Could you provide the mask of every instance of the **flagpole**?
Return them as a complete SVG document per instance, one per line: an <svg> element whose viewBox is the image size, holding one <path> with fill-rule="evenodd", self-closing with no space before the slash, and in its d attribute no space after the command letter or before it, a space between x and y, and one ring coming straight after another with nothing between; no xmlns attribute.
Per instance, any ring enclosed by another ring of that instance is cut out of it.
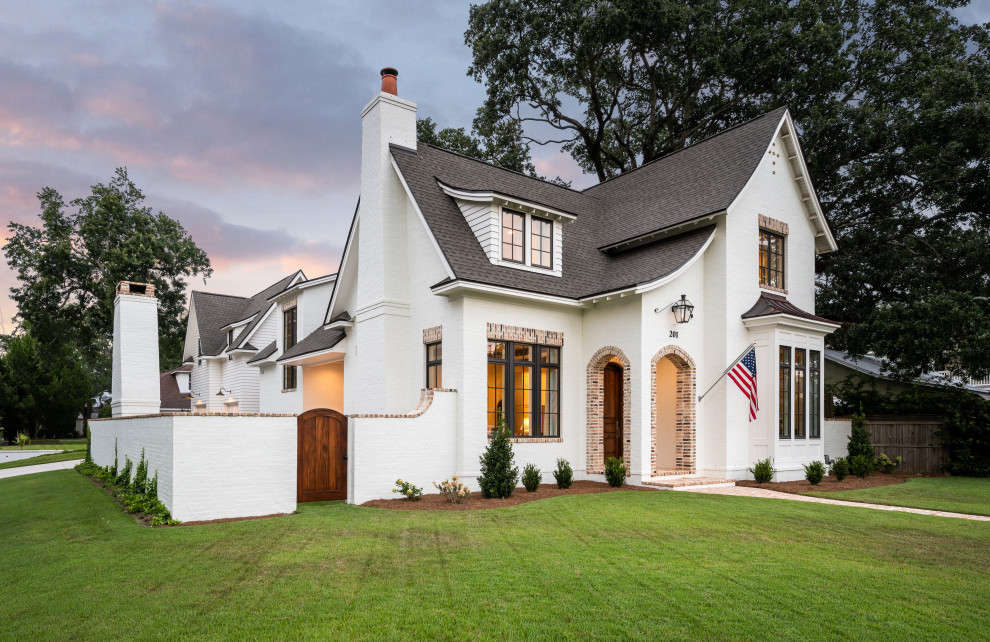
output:
<svg viewBox="0 0 990 642"><path fill-rule="evenodd" d="M748 345L738 357L733 361L704 393L697 398L699 403L736 364L740 362L743 358L752 348L756 346L755 340L752 344Z"/></svg>

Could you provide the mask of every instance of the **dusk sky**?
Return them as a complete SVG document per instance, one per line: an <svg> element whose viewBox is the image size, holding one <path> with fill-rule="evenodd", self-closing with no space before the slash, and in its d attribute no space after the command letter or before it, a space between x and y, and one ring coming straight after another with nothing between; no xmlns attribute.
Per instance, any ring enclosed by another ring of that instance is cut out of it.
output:
<svg viewBox="0 0 990 642"><path fill-rule="evenodd" d="M359 192L360 110L380 88L379 68L392 65L399 70L399 95L419 103L419 117L429 116L443 126L469 126L485 90L465 73L472 59L463 39L470 3L450 1L329 2L325 1L169 3L117 0L77 2L29 2L2 0L0 8L0 221L23 222L36 222L39 210L36 195L45 185L59 190L67 201L86 194L91 184L110 181L115 167L126 166L132 179L146 194L148 204L179 220L209 255L216 273L205 285L200 278L192 287L246 296L300 267L311 277L335 271ZM565 177L581 188L595 182L555 149L533 149L540 174ZM4 262L0 268L0 317L7 332L16 308L6 294L16 279ZM964 22L990 21L990 2L980 2L958 13Z"/></svg>

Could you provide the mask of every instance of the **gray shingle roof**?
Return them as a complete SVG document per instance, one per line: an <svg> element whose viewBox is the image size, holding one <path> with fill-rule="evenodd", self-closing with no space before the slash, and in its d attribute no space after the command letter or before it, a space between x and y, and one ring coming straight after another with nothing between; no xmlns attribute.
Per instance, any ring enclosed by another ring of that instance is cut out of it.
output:
<svg viewBox="0 0 990 642"><path fill-rule="evenodd" d="M276 342L272 341L271 343L251 357L246 363L250 364L262 361L271 356L276 350Z"/></svg>
<svg viewBox="0 0 990 642"><path fill-rule="evenodd" d="M892 374L895 370L894 366L884 358L868 355L853 357L842 351L825 348L825 359L843 365L859 372L878 378L898 381ZM985 398L990 397L988 392L978 387L967 384L935 372L924 373L914 379L915 383L928 386L961 388Z"/></svg>
<svg viewBox="0 0 990 642"><path fill-rule="evenodd" d="M657 159L639 168L587 189L584 193L607 203L607 224L599 235L599 248L640 236L726 209L741 191L756 169L787 109L781 107L760 117Z"/></svg>
<svg viewBox="0 0 990 642"><path fill-rule="evenodd" d="M416 151L393 145L392 155L455 276L461 280L577 299L649 283L673 273L695 255L714 233L714 226L694 227L687 232L620 251L603 252L601 248L703 218L727 209L756 169L787 108L782 108L671 154L611 180L581 192L506 170L421 143ZM495 192L576 215L576 220L563 225L563 277L541 274L492 264L456 204L439 186L437 181L460 190Z"/></svg>
<svg viewBox="0 0 990 642"><path fill-rule="evenodd" d="M285 289L297 273L293 273L251 297L241 297L197 291L192 291L192 299L195 306L197 323L203 355L211 356L220 354L227 346L226 334L221 328L248 318L254 315L256 317L235 337L235 344L259 323L263 312L271 305L267 300L271 296Z"/></svg>
<svg viewBox="0 0 990 642"><path fill-rule="evenodd" d="M344 331L339 329L326 329L321 326L313 332L286 351L276 360L278 362L312 353L328 350L338 344L346 335Z"/></svg>

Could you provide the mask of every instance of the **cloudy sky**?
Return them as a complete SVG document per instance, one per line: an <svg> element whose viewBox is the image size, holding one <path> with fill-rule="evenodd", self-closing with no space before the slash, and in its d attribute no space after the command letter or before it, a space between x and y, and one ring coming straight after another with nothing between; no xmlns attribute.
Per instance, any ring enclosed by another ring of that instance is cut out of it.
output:
<svg viewBox="0 0 990 642"><path fill-rule="evenodd" d="M335 271L358 194L361 108L380 88L379 68L389 65L399 68L399 95L418 102L420 114L446 125L469 126L484 89L466 75L471 53L462 41L468 14L468 2L282 2L268 2L160 3L125 0L38 3L0 0L0 221L36 222L38 190L48 185L60 191L67 201L87 193L89 185L110 180L115 167L126 166L132 179L145 192L148 204L181 221L212 259L215 275L195 288L250 295L300 266L311 277ZM0 270L0 314L8 332L16 308L6 295L15 278L4 262ZM545 168L555 174L579 172L569 160L548 151Z"/></svg>
<svg viewBox="0 0 990 642"><path fill-rule="evenodd" d="M335 271L358 194L360 109L380 88L379 69L385 65L399 68L399 94L418 103L420 117L429 116L442 125L469 126L484 89L466 76L471 54L463 42L469 2L289 0L277 3L249 0L203 3L96 0L81 2L0 0L0 221L34 222L38 215L37 192L47 185L60 191L67 201L86 194L90 185L110 180L115 167L125 166L152 206L181 221L213 261L215 276L194 288L238 294L251 294L300 266L311 277ZM568 158L548 149L533 152L540 173L572 179L577 188L591 183ZM15 277L4 262L0 267L0 318L8 332L15 309L6 294ZM990 20L988 1L959 12L965 22Z"/></svg>

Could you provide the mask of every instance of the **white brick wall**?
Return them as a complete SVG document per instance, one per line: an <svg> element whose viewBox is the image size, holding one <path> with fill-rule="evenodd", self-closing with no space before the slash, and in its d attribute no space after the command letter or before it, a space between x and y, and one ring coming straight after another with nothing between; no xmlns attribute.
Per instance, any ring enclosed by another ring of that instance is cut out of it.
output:
<svg viewBox="0 0 990 642"><path fill-rule="evenodd" d="M113 465L115 440L118 447L118 463L122 466L126 454L137 464L143 447L149 464L149 475L159 474L159 497L177 520L190 521L255 516L293 512L296 507L296 417L213 417L181 415L130 418L117 420L95 420L91 422L93 459L99 466Z"/></svg>
<svg viewBox="0 0 990 642"><path fill-rule="evenodd" d="M114 416L157 413L160 409L159 361L157 298L140 295L118 294L114 303L114 322L112 363L112 410Z"/></svg>
<svg viewBox="0 0 990 642"><path fill-rule="evenodd" d="M840 457L848 457L848 441L851 434L851 419L833 419L824 421L823 425L824 447L824 453L830 456L833 460Z"/></svg>

